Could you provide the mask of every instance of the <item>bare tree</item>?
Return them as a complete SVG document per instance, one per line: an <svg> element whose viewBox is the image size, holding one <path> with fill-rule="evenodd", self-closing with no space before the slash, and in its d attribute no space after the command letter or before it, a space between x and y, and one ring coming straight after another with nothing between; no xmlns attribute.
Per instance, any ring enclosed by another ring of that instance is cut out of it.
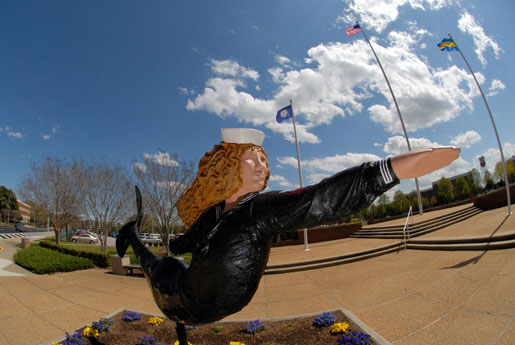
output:
<svg viewBox="0 0 515 345"><path fill-rule="evenodd" d="M81 208L83 217L87 218L94 231L99 234L100 243L103 251L107 253L107 235L114 225L127 217L129 209L128 204L131 199L132 183L126 168L118 164L110 165L104 161L97 163L86 164L82 159L80 162L80 174L82 182L82 187L80 192L81 198Z"/></svg>
<svg viewBox="0 0 515 345"><path fill-rule="evenodd" d="M133 170L136 177L146 204L150 211L164 242L167 242L171 227L180 223L175 207L177 202L189 185L194 177L194 162L178 161L177 155L165 153L161 151L155 155L144 154L143 163L137 162L133 162Z"/></svg>
<svg viewBox="0 0 515 345"><path fill-rule="evenodd" d="M18 189L18 194L24 198L35 202L44 212L46 217L48 217L54 229L56 238L56 243L60 245L60 233L74 217L79 215L80 211L80 204L79 193L81 182L79 177L78 162L67 163L57 158L47 156L39 163L30 163L31 173L23 179Z"/></svg>

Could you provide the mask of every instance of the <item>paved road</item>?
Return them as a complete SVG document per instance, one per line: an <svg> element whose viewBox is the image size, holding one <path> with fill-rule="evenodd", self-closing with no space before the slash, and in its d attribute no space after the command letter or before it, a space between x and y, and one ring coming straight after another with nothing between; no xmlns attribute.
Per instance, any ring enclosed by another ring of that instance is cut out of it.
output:
<svg viewBox="0 0 515 345"><path fill-rule="evenodd" d="M13 225L0 224L0 239L3 239L19 237L24 237L41 238L51 233L47 232L46 229L29 226L25 226L26 231L22 232L16 231Z"/></svg>

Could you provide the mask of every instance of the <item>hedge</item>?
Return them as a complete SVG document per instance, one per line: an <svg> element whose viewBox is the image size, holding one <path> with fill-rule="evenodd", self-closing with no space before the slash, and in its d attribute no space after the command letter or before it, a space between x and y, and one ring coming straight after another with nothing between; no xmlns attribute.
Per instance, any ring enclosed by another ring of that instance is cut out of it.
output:
<svg viewBox="0 0 515 345"><path fill-rule="evenodd" d="M40 242L40 246L46 248L50 249L66 254L91 260L95 266L105 268L109 266L110 259L109 255L104 253L87 251L70 248L63 247L56 244L52 242L42 240Z"/></svg>
<svg viewBox="0 0 515 345"><path fill-rule="evenodd" d="M19 250L14 256L14 262L19 265L37 274L45 274L59 272L67 272L90 268L94 267L92 261L86 258L76 257L38 246L32 246Z"/></svg>

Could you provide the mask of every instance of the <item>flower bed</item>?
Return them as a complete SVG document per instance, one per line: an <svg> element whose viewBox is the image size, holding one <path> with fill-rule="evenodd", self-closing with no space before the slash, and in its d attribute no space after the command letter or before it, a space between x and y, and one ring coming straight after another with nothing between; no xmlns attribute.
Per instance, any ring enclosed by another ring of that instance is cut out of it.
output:
<svg viewBox="0 0 515 345"><path fill-rule="evenodd" d="M348 318L341 311L336 311L313 316L294 318L286 320L256 320L245 322L219 322L196 327L188 327L187 334L188 340L191 345L302 345L312 344L356 345L367 344L378 345L372 338L361 330L358 325ZM112 345L178 345L175 327L175 323L167 319L128 311L122 311L107 319L103 319L68 336L68 340L60 341L52 344L74 345L78 344L91 345L95 344Z"/></svg>

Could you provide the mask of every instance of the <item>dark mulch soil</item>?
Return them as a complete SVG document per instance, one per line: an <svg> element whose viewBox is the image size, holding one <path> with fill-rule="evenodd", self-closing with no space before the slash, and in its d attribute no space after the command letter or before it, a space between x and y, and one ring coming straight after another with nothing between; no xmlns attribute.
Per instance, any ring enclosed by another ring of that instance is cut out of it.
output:
<svg viewBox="0 0 515 345"><path fill-rule="evenodd" d="M330 327L316 328L311 325L316 316L303 318L296 318L279 321L263 321L266 327L262 332L252 335L242 333L242 327L246 322L220 322L204 325L187 331L188 341L193 345L228 345L231 341L244 343L246 345L305 345L322 344L326 345L337 344L337 337L330 334ZM95 339L90 340L89 344L118 345L138 345L138 338L143 338L144 336L156 338L156 344L167 345L173 345L177 338L175 328L175 322L165 319L161 325L155 326L148 324L149 315L142 314L140 320L129 323L122 320L123 311L112 317L114 324L110 331L102 334ZM337 318L337 322L347 322L350 326L350 330L361 331L358 327L342 313L338 311L333 313ZM214 331L214 326L223 326L223 330L218 333Z"/></svg>

